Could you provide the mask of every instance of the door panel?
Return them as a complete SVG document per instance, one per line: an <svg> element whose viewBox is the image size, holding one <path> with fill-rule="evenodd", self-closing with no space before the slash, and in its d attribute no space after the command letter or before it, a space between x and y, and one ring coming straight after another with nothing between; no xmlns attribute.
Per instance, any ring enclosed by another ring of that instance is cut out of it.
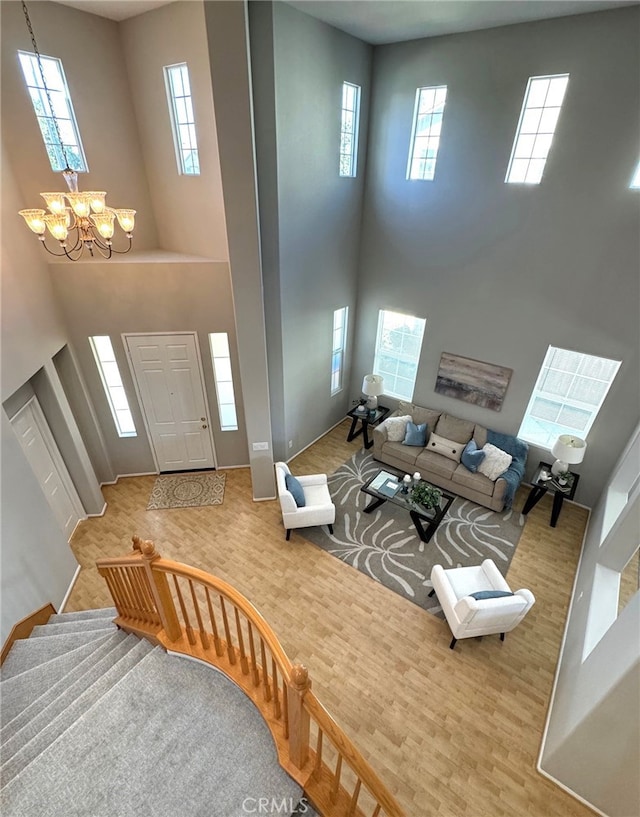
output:
<svg viewBox="0 0 640 817"><path fill-rule="evenodd" d="M36 398L32 398L11 420L12 426L20 442L26 457L40 485L62 531L69 540L78 522L85 517L82 505L48 425Z"/></svg>
<svg viewBox="0 0 640 817"><path fill-rule="evenodd" d="M126 340L132 365L156 458L160 471L215 468L215 460L196 340L193 334L179 335L127 336Z"/></svg>

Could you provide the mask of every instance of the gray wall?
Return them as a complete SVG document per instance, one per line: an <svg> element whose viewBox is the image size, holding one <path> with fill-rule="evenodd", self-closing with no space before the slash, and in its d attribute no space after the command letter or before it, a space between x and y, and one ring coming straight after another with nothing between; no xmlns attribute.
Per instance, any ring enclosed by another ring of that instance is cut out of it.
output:
<svg viewBox="0 0 640 817"><path fill-rule="evenodd" d="M17 621L49 602L59 605L73 576L77 564L10 425L5 408L0 411L2 424L1 495L1 636L3 643L11 628ZM47 267L40 254L41 247L29 231L20 229L20 220L15 212L26 206L18 191L6 151L3 130L2 149L2 277L1 281L2 331L1 393L3 402L20 390L17 404L7 406L12 414L25 396L33 393L32 387L26 384L53 356L67 340L63 323L52 296Z"/></svg>
<svg viewBox="0 0 640 817"><path fill-rule="evenodd" d="M640 366L638 321L640 246L638 239L638 192L627 188L638 159L639 62L638 57L638 7L514 26L375 48L373 91L359 284L356 353L351 391L358 392L360 377L372 368L378 309L389 308L423 316L427 323L414 400L505 432L517 432L547 347L551 345L622 360L620 371L591 433L576 500L592 505L637 420ZM571 78L543 181L539 186L506 185L504 179L528 77L569 71ZM514 371L501 413L480 409L433 392L441 352L446 351L509 367ZM446 83L448 94L435 180L431 182L405 181L416 87ZM533 449L529 459L531 469L546 452Z"/></svg>
<svg viewBox="0 0 640 817"><path fill-rule="evenodd" d="M54 265L52 274L55 296L63 311L78 361L100 424L112 467L111 481L118 475L156 471L121 334L126 333L156 333L176 331L195 331L198 337L217 459L220 466L248 463L242 396L237 380L238 364L232 294L227 262L149 260L145 262L130 262L126 259L90 264L76 263ZM91 335L110 335L138 434L134 437L118 437L88 339ZM208 335L218 331L228 332L229 338L239 424L239 430L222 432L220 428ZM86 419L79 419L87 436L93 436Z"/></svg>
<svg viewBox="0 0 640 817"><path fill-rule="evenodd" d="M348 305L351 328L354 324L360 223L365 170L370 82L371 47L284 4L274 3L272 20L266 3L258 3L251 16L253 42L260 39L260 49L252 52L253 72L257 95L273 98L276 113L260 100L256 110L256 137L260 162L258 179L262 208L263 259L271 399L281 410L281 420L274 425L274 455L286 459L318 437L343 416L352 398L349 388L351 348L348 344L344 390L330 398L331 347L333 310ZM349 81L362 86L358 178L339 178L338 169L342 81Z"/></svg>
<svg viewBox="0 0 640 817"><path fill-rule="evenodd" d="M640 425L592 511L579 565L541 751L540 767L543 772L558 780L611 817L627 817L640 813L640 644L640 590L631 597L623 609L619 610L620 574L632 557L638 570L638 524L640 517Z"/></svg>

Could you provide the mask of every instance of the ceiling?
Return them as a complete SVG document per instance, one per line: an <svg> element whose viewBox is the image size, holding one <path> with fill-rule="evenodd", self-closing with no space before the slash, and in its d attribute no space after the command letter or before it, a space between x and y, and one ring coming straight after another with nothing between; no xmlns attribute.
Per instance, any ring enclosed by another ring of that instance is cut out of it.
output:
<svg viewBox="0 0 640 817"><path fill-rule="evenodd" d="M548 18L564 16L638 4L637 0L288 0L290 5L369 43L380 44L481 29ZM188 2L192 0L53 0L118 22L172 2Z"/></svg>

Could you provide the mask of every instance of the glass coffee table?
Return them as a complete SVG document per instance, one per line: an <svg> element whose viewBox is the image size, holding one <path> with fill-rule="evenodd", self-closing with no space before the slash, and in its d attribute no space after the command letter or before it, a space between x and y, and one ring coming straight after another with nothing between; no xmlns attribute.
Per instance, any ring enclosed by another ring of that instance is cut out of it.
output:
<svg viewBox="0 0 640 817"><path fill-rule="evenodd" d="M420 538L424 542L429 542L455 499L455 496L443 490L439 507L432 509L427 509L411 500L409 492L403 493L402 477L382 469L364 484L360 490L374 499L364 509L364 513L370 513L387 501L408 511Z"/></svg>

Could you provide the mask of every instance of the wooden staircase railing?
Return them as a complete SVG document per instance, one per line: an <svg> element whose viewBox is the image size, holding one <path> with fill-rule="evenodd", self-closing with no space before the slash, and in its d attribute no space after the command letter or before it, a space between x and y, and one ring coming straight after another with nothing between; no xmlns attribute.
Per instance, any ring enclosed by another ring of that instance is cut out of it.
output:
<svg viewBox="0 0 640 817"><path fill-rule="evenodd" d="M133 553L117 558L104 558L97 561L98 572L105 578L117 611L116 624L122 629L142 636L170 651L197 658L218 668L241 687L260 710L275 740L280 764L303 788L309 800L324 817L405 817L405 813L356 748L313 694L307 668L292 664L270 627L252 604L229 584L199 569L161 558L153 543L133 536Z"/></svg>

